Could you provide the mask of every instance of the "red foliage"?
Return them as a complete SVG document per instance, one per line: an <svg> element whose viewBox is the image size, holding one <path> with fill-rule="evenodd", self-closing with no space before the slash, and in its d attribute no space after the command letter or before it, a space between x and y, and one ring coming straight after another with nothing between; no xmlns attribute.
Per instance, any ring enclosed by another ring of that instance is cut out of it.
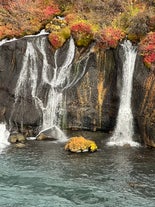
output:
<svg viewBox="0 0 155 207"><path fill-rule="evenodd" d="M14 1L9 0L7 5L5 7L1 6L0 9L0 19L2 24L0 25L4 25L5 29L4 30L5 32L2 31L0 34L0 39L6 37L18 36L22 36L28 34L32 34L40 31L40 30L44 25L46 22L52 19L54 15L60 14L60 10L58 9L58 5L56 4L51 0L12 0Z"/></svg>
<svg viewBox="0 0 155 207"><path fill-rule="evenodd" d="M47 6L44 10L43 8L43 13L46 18L48 18L56 14L59 14L60 12L59 8L58 7L53 5L54 6Z"/></svg>
<svg viewBox="0 0 155 207"><path fill-rule="evenodd" d="M52 46L56 49L61 47L65 41L59 34L60 33L50 33L48 37L50 42Z"/></svg>
<svg viewBox="0 0 155 207"><path fill-rule="evenodd" d="M101 31L96 35L96 39L98 43L98 45L102 48L106 49L111 47L112 48L116 48L116 45L117 47L119 41L123 39L125 36L124 32L123 32L119 29L114 28L110 27L108 27L106 28Z"/></svg>
<svg viewBox="0 0 155 207"><path fill-rule="evenodd" d="M94 37L93 25L92 25L89 23L85 21L79 21L77 22L72 24L70 28L72 34L74 39L75 39L75 41L78 47L79 46L88 46L93 39Z"/></svg>
<svg viewBox="0 0 155 207"><path fill-rule="evenodd" d="M74 33L79 33L92 34L92 32L91 25L87 24L83 22L77 22L79 23L75 23L75 24L71 26L71 31Z"/></svg>
<svg viewBox="0 0 155 207"><path fill-rule="evenodd" d="M148 33L146 37L141 41L139 47L140 45L139 49L141 53L144 57L144 63L149 67L150 67L155 64L155 32L152 32Z"/></svg>
<svg viewBox="0 0 155 207"><path fill-rule="evenodd" d="M147 65L149 65L153 63L155 63L155 53L150 53L152 54L147 54L149 55L145 56L144 61Z"/></svg>

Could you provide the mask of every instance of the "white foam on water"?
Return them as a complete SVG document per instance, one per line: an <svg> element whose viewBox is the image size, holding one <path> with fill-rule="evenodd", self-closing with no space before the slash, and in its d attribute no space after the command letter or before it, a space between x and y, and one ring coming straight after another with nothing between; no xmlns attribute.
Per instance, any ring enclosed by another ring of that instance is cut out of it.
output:
<svg viewBox="0 0 155 207"><path fill-rule="evenodd" d="M10 134L8 130L6 129L6 125L3 123L1 123L0 126L0 153L2 153L2 152L10 143L9 144L8 139Z"/></svg>

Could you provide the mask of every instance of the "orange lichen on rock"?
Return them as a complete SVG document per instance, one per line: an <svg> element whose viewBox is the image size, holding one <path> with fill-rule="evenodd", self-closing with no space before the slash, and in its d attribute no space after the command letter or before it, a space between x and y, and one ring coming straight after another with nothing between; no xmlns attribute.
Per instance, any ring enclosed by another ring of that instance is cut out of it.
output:
<svg viewBox="0 0 155 207"><path fill-rule="evenodd" d="M143 126L143 130L141 131L142 135L144 138L144 143L149 146L151 147L155 147L154 133L155 119L155 94L155 77L153 73L150 73L150 74L146 80L145 79L144 86L145 90L145 94L141 108L140 114L142 118L141 117L141 122ZM151 131L151 133L148 132Z"/></svg>
<svg viewBox="0 0 155 207"><path fill-rule="evenodd" d="M99 115L99 122L101 127L101 121L102 111L102 107L104 99L104 98L106 94L107 89L105 88L104 87L104 77L102 72L100 72L99 75L97 88L98 92L98 101Z"/></svg>
<svg viewBox="0 0 155 207"><path fill-rule="evenodd" d="M73 152L84 152L88 151L93 152L97 150L97 146L95 142L91 140L85 139L84 137L80 136L78 137L74 137L70 138L66 145L65 146L65 150L67 150Z"/></svg>

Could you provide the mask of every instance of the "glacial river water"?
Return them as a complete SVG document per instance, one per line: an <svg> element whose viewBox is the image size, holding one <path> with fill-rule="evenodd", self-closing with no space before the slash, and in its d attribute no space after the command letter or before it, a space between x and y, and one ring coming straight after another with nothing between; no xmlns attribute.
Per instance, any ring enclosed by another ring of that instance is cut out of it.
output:
<svg viewBox="0 0 155 207"><path fill-rule="evenodd" d="M77 154L66 152L64 149L64 143L54 143L51 141L28 141L25 148L19 149L11 145L4 149L0 156L0 207L86 207L155 207L155 149L150 149L142 147L136 148L124 147L110 147L105 144L106 140L100 138L105 136L103 134L99 134L95 139L100 149L95 153L89 153Z"/></svg>

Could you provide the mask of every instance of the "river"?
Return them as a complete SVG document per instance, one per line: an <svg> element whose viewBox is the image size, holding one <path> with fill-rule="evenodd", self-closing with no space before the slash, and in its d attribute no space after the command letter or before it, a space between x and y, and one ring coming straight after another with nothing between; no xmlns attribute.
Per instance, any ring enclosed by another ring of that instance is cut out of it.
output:
<svg viewBox="0 0 155 207"><path fill-rule="evenodd" d="M38 141L34 140L28 141L25 148L19 149L12 145L7 146L0 154L0 207L77 207L75 206L84 207L155 207L155 150L142 147L127 147L113 146L111 147L106 145L107 140L107 136L102 133L92 133L80 132L85 136L91 137L95 140L99 147L98 151L94 153L70 153L64 150L64 143L55 143L51 141Z"/></svg>

